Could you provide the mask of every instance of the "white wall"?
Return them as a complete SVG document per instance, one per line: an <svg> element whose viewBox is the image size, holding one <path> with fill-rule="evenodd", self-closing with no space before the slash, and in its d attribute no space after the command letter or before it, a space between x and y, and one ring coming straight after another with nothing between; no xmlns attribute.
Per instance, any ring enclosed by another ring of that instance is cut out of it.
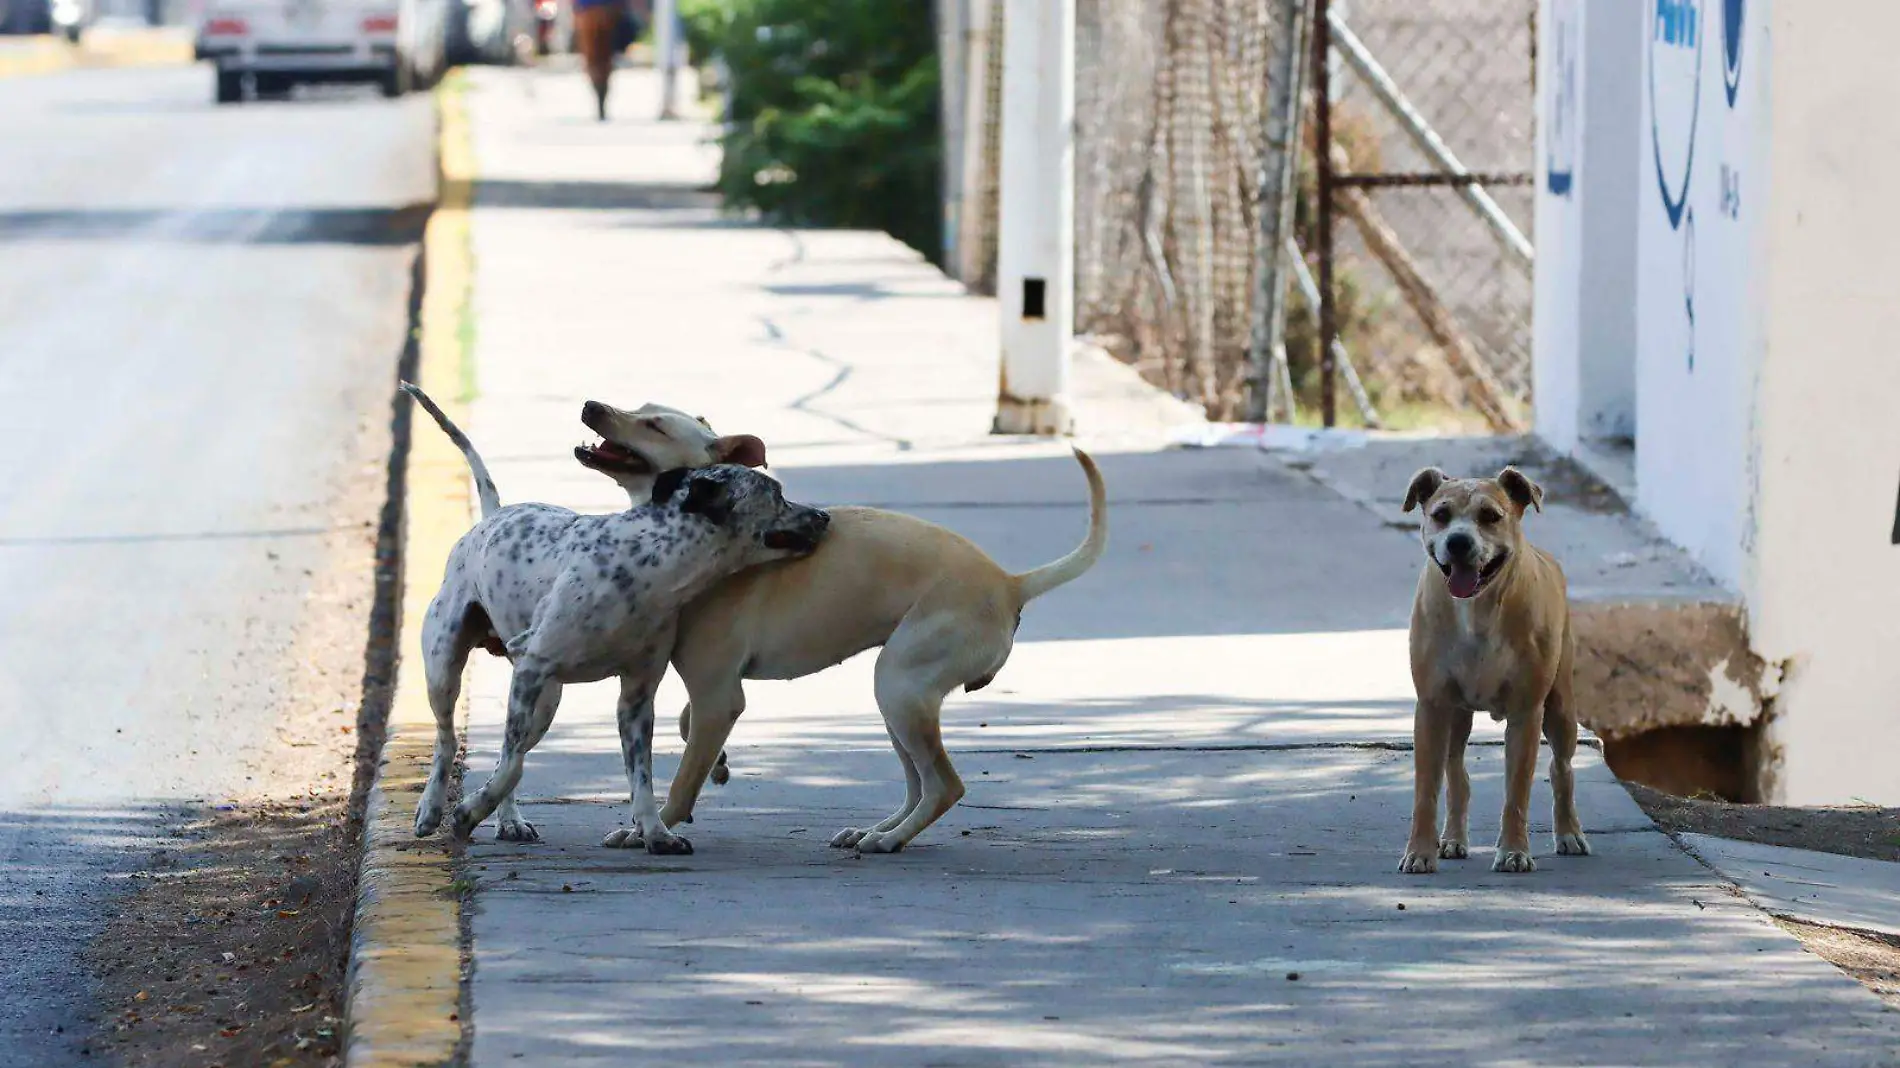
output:
<svg viewBox="0 0 1900 1068"><path fill-rule="evenodd" d="M1572 452L1582 440L1631 436L1635 430L1636 236L1640 50L1644 6L1633 0L1541 0L1539 15L1539 100L1534 337L1534 390L1537 432L1558 449Z"/></svg>
<svg viewBox="0 0 1900 1068"><path fill-rule="evenodd" d="M1640 506L1668 537L1689 549L1719 580L1746 593L1754 503L1749 468L1757 448L1753 390L1762 359L1761 305L1764 259L1755 249L1769 206L1764 153L1767 143L1766 21L1764 0L1659 0L1647 7L1642 43L1640 189L1638 204L1636 473ZM1743 12L1738 85L1731 99L1724 35L1727 12Z"/></svg>
<svg viewBox="0 0 1900 1068"><path fill-rule="evenodd" d="M1585 111L1592 119L1582 125L1583 158L1590 162L1583 175L1582 224L1585 232L1600 235L1587 250L1581 282L1580 348L1588 355L1580 370L1579 431L1584 438L1631 437L1636 430L1636 239L1633 219L1640 203L1639 159L1642 142L1636 134L1641 112L1640 47L1647 5L1635 0L1573 0L1588 15L1585 25Z"/></svg>
<svg viewBox="0 0 1900 1068"><path fill-rule="evenodd" d="M1563 448L1603 431L1591 420L1614 409L1617 380L1635 383L1637 506L1742 597L1755 651L1770 665L1771 738L1780 760L1772 797L1792 803L1900 802L1900 548L1893 543L1900 483L1900 174L1900 120L1891 109L1891 44L1900 38L1900 4L1889 0L1571 0L1587 8L1578 179L1566 198L1540 184L1537 347L1540 431ZM1632 336L1633 375L1612 365L1618 328ZM1540 83L1548 94L1559 50L1545 42ZM1544 0L1545 22L1561 22L1565 0ZM1620 281L1614 268L1634 239L1632 266ZM1615 323L1617 308L1634 308L1633 325ZM1554 138L1540 136L1540 159Z"/></svg>
<svg viewBox="0 0 1900 1068"><path fill-rule="evenodd" d="M1578 445L1581 342L1579 335L1581 260L1585 244L1582 228L1581 191L1576 187L1584 162L1583 127L1586 121L1583 55L1586 11L1582 0L1541 0L1538 13L1537 74L1536 189L1534 228L1536 243L1533 304L1533 394L1536 431L1555 447L1568 453Z"/></svg>
<svg viewBox="0 0 1900 1068"><path fill-rule="evenodd" d="M1774 738L1783 748L1781 795L1795 803L1844 802L1857 798L1900 805L1900 546L1891 544L1900 474L1900 183L1900 121L1893 112L1893 43L1900 38L1900 5L1889 0L1832 0L1826 5L1780 0L1765 9L1770 60L1744 77L1773 71L1772 122L1775 152L1761 175L1768 179L1766 326L1768 357L1761 377L1759 497L1755 581L1748 597L1754 640L1765 657L1792 660L1791 673L1777 702Z"/></svg>

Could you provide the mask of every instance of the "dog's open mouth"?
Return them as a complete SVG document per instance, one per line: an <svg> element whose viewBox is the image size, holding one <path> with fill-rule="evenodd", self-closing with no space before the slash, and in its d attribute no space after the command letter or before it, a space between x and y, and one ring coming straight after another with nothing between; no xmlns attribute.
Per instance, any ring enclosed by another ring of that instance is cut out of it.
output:
<svg viewBox="0 0 1900 1068"><path fill-rule="evenodd" d="M766 548L778 551L787 551L797 553L810 553L816 549L818 542L816 536L791 530L773 530L765 533L762 540Z"/></svg>
<svg viewBox="0 0 1900 1068"><path fill-rule="evenodd" d="M1455 562L1448 564L1439 564L1440 571L1446 576L1449 591L1454 598L1467 599L1477 596L1503 568L1510 558L1509 551L1500 551L1481 569L1475 568L1466 562Z"/></svg>
<svg viewBox="0 0 1900 1068"><path fill-rule="evenodd" d="M644 457L630 449L608 440L603 440L597 443L578 445L573 452L578 462L591 469L609 473L646 474L654 473L653 467Z"/></svg>

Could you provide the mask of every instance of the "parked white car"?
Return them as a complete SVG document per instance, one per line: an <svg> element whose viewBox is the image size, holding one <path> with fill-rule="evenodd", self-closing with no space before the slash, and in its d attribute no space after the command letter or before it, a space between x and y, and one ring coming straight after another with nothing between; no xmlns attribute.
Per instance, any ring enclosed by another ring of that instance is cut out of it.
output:
<svg viewBox="0 0 1900 1068"><path fill-rule="evenodd" d="M395 97L441 73L443 0L209 0L203 11L196 44L197 58L214 61L217 67L216 101L231 104L244 100L247 77L258 96L286 92L300 82L367 82L377 84L385 96Z"/></svg>

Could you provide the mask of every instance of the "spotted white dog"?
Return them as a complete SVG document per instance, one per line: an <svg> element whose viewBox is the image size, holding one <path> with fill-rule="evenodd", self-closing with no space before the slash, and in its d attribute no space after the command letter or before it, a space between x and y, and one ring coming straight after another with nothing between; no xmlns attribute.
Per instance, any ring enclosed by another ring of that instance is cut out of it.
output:
<svg viewBox="0 0 1900 1068"><path fill-rule="evenodd" d="M669 833L659 816L652 785L653 697L671 654L680 608L715 583L747 567L812 552L830 521L825 511L785 501L775 480L741 465L665 471L654 481L651 502L614 515L583 515L541 503L501 506L491 477L467 437L416 387L403 384L461 449L475 476L483 517L452 549L442 586L427 609L422 632L424 672L438 730L430 779L417 809L416 834L426 837L442 823L448 778L458 745L452 716L469 651L499 635L513 669L503 744L493 777L453 811L451 832L465 838L512 793L521 776L523 761L551 724L564 684L620 678L617 719L632 801L633 828L609 834L606 846L643 846L651 853L691 853L690 842ZM533 840L533 829L515 813L498 828L502 839Z"/></svg>

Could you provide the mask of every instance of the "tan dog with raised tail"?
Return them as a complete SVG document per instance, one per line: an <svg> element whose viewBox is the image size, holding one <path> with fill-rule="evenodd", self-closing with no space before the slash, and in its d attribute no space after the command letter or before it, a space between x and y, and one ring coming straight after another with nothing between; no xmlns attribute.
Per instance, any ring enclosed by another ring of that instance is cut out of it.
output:
<svg viewBox="0 0 1900 1068"><path fill-rule="evenodd" d="M1575 810L1572 762L1579 734L1572 689L1573 639L1564 573L1555 559L1526 541L1521 525L1527 510L1541 511L1543 490L1516 468L1505 467L1495 479L1452 479L1436 468L1422 469L1411 480L1402 510L1424 509L1421 537L1429 564L1420 575L1410 626L1410 658L1417 699L1414 728L1415 788L1410 837L1398 870L1416 874L1436 872L1439 860L1468 857L1470 780L1463 761L1475 711L1486 711L1506 724L1505 800L1492 871L1524 873L1536 870L1529 843L1529 804L1541 734L1551 745L1550 777L1554 796L1555 851L1561 855L1587 855L1590 851ZM1442 835L1436 819L1440 783L1445 784L1448 809Z"/></svg>
<svg viewBox="0 0 1900 1068"><path fill-rule="evenodd" d="M669 828L690 820L697 799L745 705L744 680L803 678L878 646L874 695L904 775L905 800L875 825L842 829L831 840L831 846L873 854L899 851L958 802L965 789L942 742L940 719L942 700L957 689L980 690L1006 665L1025 605L1086 573L1102 555L1107 541L1106 491L1100 472L1086 452L1073 450L1088 490L1089 528L1080 546L1056 560L1018 575L1002 568L971 541L939 525L901 513L862 507L829 508L829 529L817 552L791 565L758 567L694 600L683 614L671 661L688 691L689 706L682 718L687 744L660 817ZM583 408L582 423L602 437L602 444L576 450L582 464L613 477L637 502L650 494L651 466L641 462L656 434L670 439L676 451L700 449L740 464L764 463L764 446L754 437L717 438L701 421L664 419L591 401Z"/></svg>

